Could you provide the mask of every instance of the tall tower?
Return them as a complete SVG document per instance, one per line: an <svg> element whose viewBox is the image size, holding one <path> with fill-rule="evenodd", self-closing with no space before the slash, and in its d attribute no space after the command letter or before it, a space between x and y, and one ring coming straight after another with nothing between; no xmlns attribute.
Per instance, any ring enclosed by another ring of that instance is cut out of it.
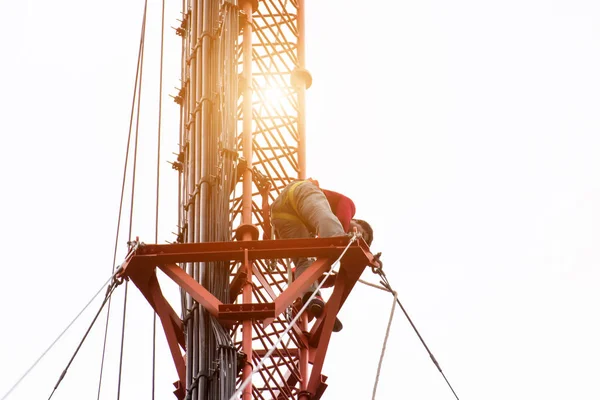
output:
<svg viewBox="0 0 600 400"><path fill-rule="evenodd" d="M183 19L177 32L182 38L182 87L176 100L181 106L180 152L175 167L180 171L179 244L140 246L123 265L123 275L129 277L142 292L160 317L178 374L175 393L179 399L202 400L249 399L319 399L327 387L322 369L336 315L366 266L377 264L362 238L352 243L346 237L296 240L273 240L269 219L269 204L291 180L306 178L305 93L313 80L305 67L304 18L304 0L183 0ZM298 296L344 255L323 316L312 320L304 313L297 318ZM156 276L157 267L182 288L182 315L178 316L162 295ZM303 275L291 283L288 258L299 255L315 257L315 261Z"/></svg>

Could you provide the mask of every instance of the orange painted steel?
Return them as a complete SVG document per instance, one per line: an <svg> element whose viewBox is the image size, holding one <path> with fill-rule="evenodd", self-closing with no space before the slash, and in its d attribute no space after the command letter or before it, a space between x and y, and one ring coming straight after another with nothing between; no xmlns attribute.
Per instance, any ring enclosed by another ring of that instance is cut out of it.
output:
<svg viewBox="0 0 600 400"><path fill-rule="evenodd" d="M185 393L185 366L180 348L185 351L182 321L174 317L172 309L162 294L156 275L157 266L214 316L224 322L234 319L263 334L260 339L266 348L273 343L266 334L264 320L278 318L290 307L294 308L294 302L313 281L329 270L333 262L345 252L333 286L333 293L326 303L324 314L313 323L318 327L310 332L291 331L293 347L280 347L271 357L274 361L260 372L261 380L268 382L279 380L279 387L274 390L272 385L266 388L278 398L288 398L296 395L300 398L319 399L327 386L322 370L336 316L350 292L367 266L378 268L378 263L363 240L359 239L348 247L349 237L335 237L331 238L271 240L246 240L231 242L198 243L163 245L142 245L129 255L121 267L119 277L132 280L146 298L160 318L179 377L176 394ZM205 289L175 263L200 262L219 260L239 261L248 266L247 271L259 261L276 259L279 263L282 256L290 257L305 256L318 258L303 274L276 297L273 302L243 302L239 304L223 304ZM305 366L296 371L289 371L288 358L298 358L303 352L310 354L311 372ZM255 357L265 356L265 350L252 351Z"/></svg>
<svg viewBox="0 0 600 400"><path fill-rule="evenodd" d="M243 39L242 43L243 63L242 75L244 79L244 84L242 105L243 109L242 140L242 153L246 163L246 168L243 173L242 210L241 220L242 226L252 225L252 211L253 205L252 198L253 174L252 170L253 152L252 142L253 138L252 81L252 25L253 3L249 0L243 0L241 4L245 19L243 30ZM253 368L251 361L253 357L253 333L252 318L244 318L242 322L242 351L249 361L242 367L242 382L251 379ZM253 271L252 264L248 256L248 249L245 249L241 268L246 274L246 281L242 288L242 301L245 306L253 302L253 290L252 281ZM252 400L252 384L251 380L244 389L242 395L242 400ZM251 241L252 235L248 232L242 235L242 241Z"/></svg>
<svg viewBox="0 0 600 400"><path fill-rule="evenodd" d="M305 69L304 41L304 21L302 16L303 2L268 0L241 3L246 11L245 19L251 21L251 29L243 29L239 44L238 72L243 76L242 84L246 85L239 103L238 142L241 146L237 153L247 161L241 193L233 196L230 208L231 227L252 223L262 231L266 243L272 238L268 205L289 182L306 176L305 88L293 81L295 71ZM296 299L288 290L288 271L284 263L275 263L267 259L255 258L251 274L245 278L252 282L252 301L256 303L275 303L275 316L264 320L262 325L253 324L251 362L256 365L272 344L278 340L287 323L281 304L290 304ZM287 341L281 343L278 349L265 363L264 371L253 376L252 381L253 390L256 397L267 393L274 398L296 398L299 384L306 381L306 369L300 365L308 365L308 352L290 351ZM290 338L292 349L306 346L307 340L302 332L309 329L300 322L293 327ZM290 251L281 243L276 243L277 258L290 258ZM244 218L249 203L252 207L251 222ZM247 135L249 123L248 116L251 120L252 137L250 142ZM253 5L251 18L247 18L249 12L248 3ZM249 99L252 105L250 114L247 107ZM243 341L235 344L243 348ZM251 170L252 182L248 180ZM246 200L251 196L251 204ZM283 294L285 302L280 301ZM242 298L237 301L248 301Z"/></svg>
<svg viewBox="0 0 600 400"><path fill-rule="evenodd" d="M297 83L296 89L298 94L298 101L300 105L298 112L298 153L299 175L299 179L306 179L306 111L305 113L306 90L308 85L306 81L301 81ZM295 71L306 71L305 32L305 22L304 17L305 15L304 0L298 0L297 21L297 27L298 31L297 46L298 65Z"/></svg>
<svg viewBox="0 0 600 400"><path fill-rule="evenodd" d="M161 318L179 377L178 396L190 385L189 400L214 400L214 381L199 378L216 363L212 356L218 331L229 340L219 345L241 356L232 363L221 361L222 386L236 386L251 376L252 380L242 394L242 398L318 399L327 386L321 370L335 317L365 266L375 263L366 244L361 239L351 245L343 261L343 272L323 285L334 288L324 315L316 319L304 314L292 327L286 340L279 341L298 309L299 296L330 267L348 242L347 238L275 240L270 224L269 205L290 181L307 178L306 94L313 81L307 67L306 47L305 0L182 0L182 22L176 33L182 37L181 74L182 87L176 99L181 108L179 161L181 178L179 187L178 244L140 246L123 265L123 275L133 280ZM156 283L156 266L182 289L181 319L164 299ZM317 257L317 261L298 279L291 283L287 260L294 256ZM186 378L181 378L181 360L175 348L186 348ZM224 365L234 364L242 361L241 377L235 367L225 371ZM275 343L280 343L268 359L262 360ZM264 367L256 373L251 369L262 361Z"/></svg>

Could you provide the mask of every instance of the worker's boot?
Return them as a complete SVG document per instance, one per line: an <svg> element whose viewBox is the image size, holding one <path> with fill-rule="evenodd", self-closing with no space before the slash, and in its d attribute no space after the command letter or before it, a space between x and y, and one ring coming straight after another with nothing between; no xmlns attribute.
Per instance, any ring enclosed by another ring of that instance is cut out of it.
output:
<svg viewBox="0 0 600 400"><path fill-rule="evenodd" d="M311 301L308 307L307 306L307 311L315 317L319 317L322 313L325 307L325 303L320 295L316 295ZM333 332L338 332L343 329L343 325L340 320L336 317L333 328ZM307 292L303 297L303 304L305 304L308 299L312 294L312 292Z"/></svg>

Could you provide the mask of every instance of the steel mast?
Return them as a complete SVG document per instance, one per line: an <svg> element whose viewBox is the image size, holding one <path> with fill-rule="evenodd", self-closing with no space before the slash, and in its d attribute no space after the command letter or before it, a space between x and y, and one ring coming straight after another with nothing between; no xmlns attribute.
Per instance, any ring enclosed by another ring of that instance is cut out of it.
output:
<svg viewBox="0 0 600 400"><path fill-rule="evenodd" d="M305 176L305 158L304 92L310 84L310 77L305 71L303 1L238 1L205 0L184 2L185 15L180 32L183 38L184 60L183 66L182 115L183 123L181 133L183 172L181 220L186 243L232 240L232 231L238 226L257 225L264 234L270 235L270 229L265 225L263 207L292 179ZM220 398L206 397L206 371L211 368L215 344L212 329L217 329L218 322L209 321L203 308L194 308L194 302L188 294L185 303L186 309L193 310L187 329L187 346L191 351L191 369L188 365L188 385L198 383L192 398ZM228 270L210 265L193 263L187 265L187 271L206 287L222 301L228 302ZM267 332L256 332L249 319L241 323L241 350L248 359L252 358L253 337L271 338ZM245 272L247 282L242 289L242 302L253 303L252 267L237 265L236 270ZM250 363L242 368L244 377L251 373ZM260 298L268 298L267 289L258 289ZM279 279L285 283L286 271L281 269ZM253 237L247 232L240 239L249 241Z"/></svg>
<svg viewBox="0 0 600 400"><path fill-rule="evenodd" d="M177 32L182 38L182 86L175 100L181 107L180 152L173 166L180 172L179 243L168 245L138 245L123 263L121 275L132 280L160 317L178 375L175 393L179 399L202 400L228 400L245 380L251 380L241 394L241 399L319 399L327 387L322 369L336 315L366 266L379 266L362 238L351 244L349 237L272 241L268 205L291 180L306 177L305 93L313 81L305 67L304 18L304 0L279 0L183 0L183 16ZM323 316L311 321L304 313L284 338L283 334L298 309L298 297L347 250L347 255L337 276ZM156 274L157 267L182 288L182 316L178 316L161 293ZM300 278L291 283L287 259L299 255L316 257L316 261ZM262 369L254 371L260 360Z"/></svg>

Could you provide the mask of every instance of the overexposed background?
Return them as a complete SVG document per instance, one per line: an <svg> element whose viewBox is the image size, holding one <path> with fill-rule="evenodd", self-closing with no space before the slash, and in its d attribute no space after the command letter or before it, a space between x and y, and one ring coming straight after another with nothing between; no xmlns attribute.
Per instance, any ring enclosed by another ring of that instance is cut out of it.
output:
<svg viewBox="0 0 600 400"><path fill-rule="evenodd" d="M324 186L354 198L358 217L368 220L375 229L374 252L381 251L387 276L460 399L600 399L599 375L600 215L600 4L593 1L506 1L501 3L469 1L370 2L307 0L307 65L315 82L308 92L308 171ZM81 310L111 274L143 2L26 1L0 2L0 240L3 262L0 290L0 394L4 395ZM346 328L333 336L323 372L329 377L325 398L370 399L393 297L374 288L358 285L339 314ZM132 235L146 242L154 241L155 175L161 2L149 2L135 210ZM454 399L452 394L400 310L396 309L377 392L377 399ZM180 39L170 27L179 25L180 2L167 4L165 49L159 242L173 241L176 228L176 174L166 162L174 161L179 127L179 108L170 98L179 86ZM130 286L120 399L148 399L151 393L152 313L137 291ZM7 399L47 399L100 305L98 298ZM105 318L103 313L52 399L97 398ZM113 296L101 399L116 399L124 286ZM159 326L156 398L170 399L176 375ZM130 232L122 229L119 244L121 250ZM127 225L128 203L122 211ZM366 271L364 279L377 281Z"/></svg>

